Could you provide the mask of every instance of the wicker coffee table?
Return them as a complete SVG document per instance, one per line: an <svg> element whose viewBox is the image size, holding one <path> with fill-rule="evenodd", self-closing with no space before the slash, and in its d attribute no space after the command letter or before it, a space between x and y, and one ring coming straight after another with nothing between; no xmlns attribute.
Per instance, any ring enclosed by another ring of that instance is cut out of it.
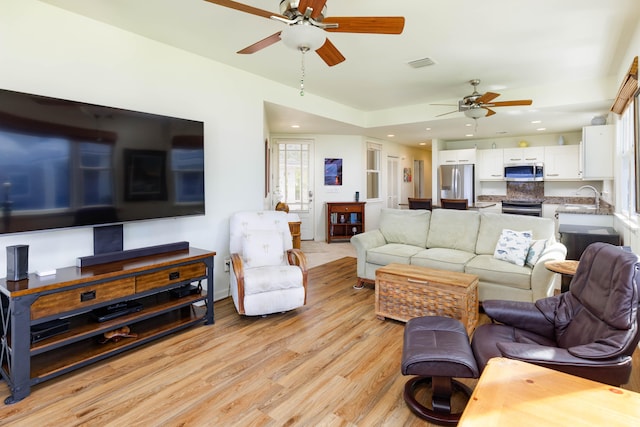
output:
<svg viewBox="0 0 640 427"><path fill-rule="evenodd" d="M475 328L478 320L478 277L474 275L403 264L390 264L376 270L375 293L375 307L377 317L383 320L389 318L405 322L414 317L434 315L450 317L460 320L470 335Z"/></svg>

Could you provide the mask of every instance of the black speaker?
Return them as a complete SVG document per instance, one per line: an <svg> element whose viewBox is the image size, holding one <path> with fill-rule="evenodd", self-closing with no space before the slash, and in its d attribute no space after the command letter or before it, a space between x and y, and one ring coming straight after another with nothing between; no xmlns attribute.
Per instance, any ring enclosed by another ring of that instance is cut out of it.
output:
<svg viewBox="0 0 640 427"><path fill-rule="evenodd" d="M17 281L25 279L28 277L28 253L29 245L15 245L7 247L7 281Z"/></svg>

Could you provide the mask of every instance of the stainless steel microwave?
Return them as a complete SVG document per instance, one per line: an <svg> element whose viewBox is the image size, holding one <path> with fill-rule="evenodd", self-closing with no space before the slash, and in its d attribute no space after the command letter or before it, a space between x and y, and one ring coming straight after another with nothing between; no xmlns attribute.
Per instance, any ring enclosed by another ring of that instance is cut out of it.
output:
<svg viewBox="0 0 640 427"><path fill-rule="evenodd" d="M504 176L506 181L521 181L525 182L536 181L544 181L544 174L543 163L539 162L535 162L533 163L508 163L504 165Z"/></svg>

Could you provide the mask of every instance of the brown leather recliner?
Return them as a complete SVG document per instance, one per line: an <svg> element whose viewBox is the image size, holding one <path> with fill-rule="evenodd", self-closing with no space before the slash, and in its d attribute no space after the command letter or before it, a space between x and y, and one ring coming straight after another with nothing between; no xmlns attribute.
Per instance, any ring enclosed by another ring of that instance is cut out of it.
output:
<svg viewBox="0 0 640 427"><path fill-rule="evenodd" d="M568 292L531 303L508 301L488 300L483 302L484 311L495 323L479 326L473 336L472 347L479 369L482 370L491 357L505 357L520 360L596 381L618 386L628 382L632 368L632 355L640 339L639 296L638 269L640 265L636 255L619 247L604 243L594 243L587 247L581 258Z"/></svg>

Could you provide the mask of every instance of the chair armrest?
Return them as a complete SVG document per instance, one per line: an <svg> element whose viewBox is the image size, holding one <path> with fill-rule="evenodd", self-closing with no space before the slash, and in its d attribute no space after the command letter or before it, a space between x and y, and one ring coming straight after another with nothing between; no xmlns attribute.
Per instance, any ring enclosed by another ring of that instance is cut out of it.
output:
<svg viewBox="0 0 640 427"><path fill-rule="evenodd" d="M239 314L245 314L244 305L244 269L243 262L241 256L237 253L233 253L230 255L231 263L231 274L234 274L237 289L238 309Z"/></svg>
<svg viewBox="0 0 640 427"><path fill-rule="evenodd" d="M296 265L301 268L303 279L303 286L305 290L304 304L306 304L307 292L307 283L308 271L306 257L304 253L299 249L294 248L287 251L287 260L290 265Z"/></svg>
<svg viewBox="0 0 640 427"><path fill-rule="evenodd" d="M546 247L535 264L531 276L531 284L533 296L533 301L551 296L553 295L553 286L556 273L553 272L547 269L544 264L548 261L561 261L566 259L567 249L565 245L559 242L553 242Z"/></svg>
<svg viewBox="0 0 640 427"><path fill-rule="evenodd" d="M571 366L592 367L615 366L626 358L600 359L587 359L574 356L566 349L558 347L552 347L533 344L508 342L500 342L496 344L500 352L506 357L531 363L550 367L567 372L566 369L561 369L561 367L570 368Z"/></svg>
<svg viewBox="0 0 640 427"><path fill-rule="evenodd" d="M351 244L355 247L357 259L357 277L362 278L366 278L365 274L366 252L370 249L381 246L386 244L386 240L380 230L376 229L377 230L372 230L352 236L350 240Z"/></svg>
<svg viewBox="0 0 640 427"><path fill-rule="evenodd" d="M484 312L494 321L525 330L529 331L548 338L555 339L555 331L554 326L533 303L519 301L497 300L485 300L482 305Z"/></svg>

